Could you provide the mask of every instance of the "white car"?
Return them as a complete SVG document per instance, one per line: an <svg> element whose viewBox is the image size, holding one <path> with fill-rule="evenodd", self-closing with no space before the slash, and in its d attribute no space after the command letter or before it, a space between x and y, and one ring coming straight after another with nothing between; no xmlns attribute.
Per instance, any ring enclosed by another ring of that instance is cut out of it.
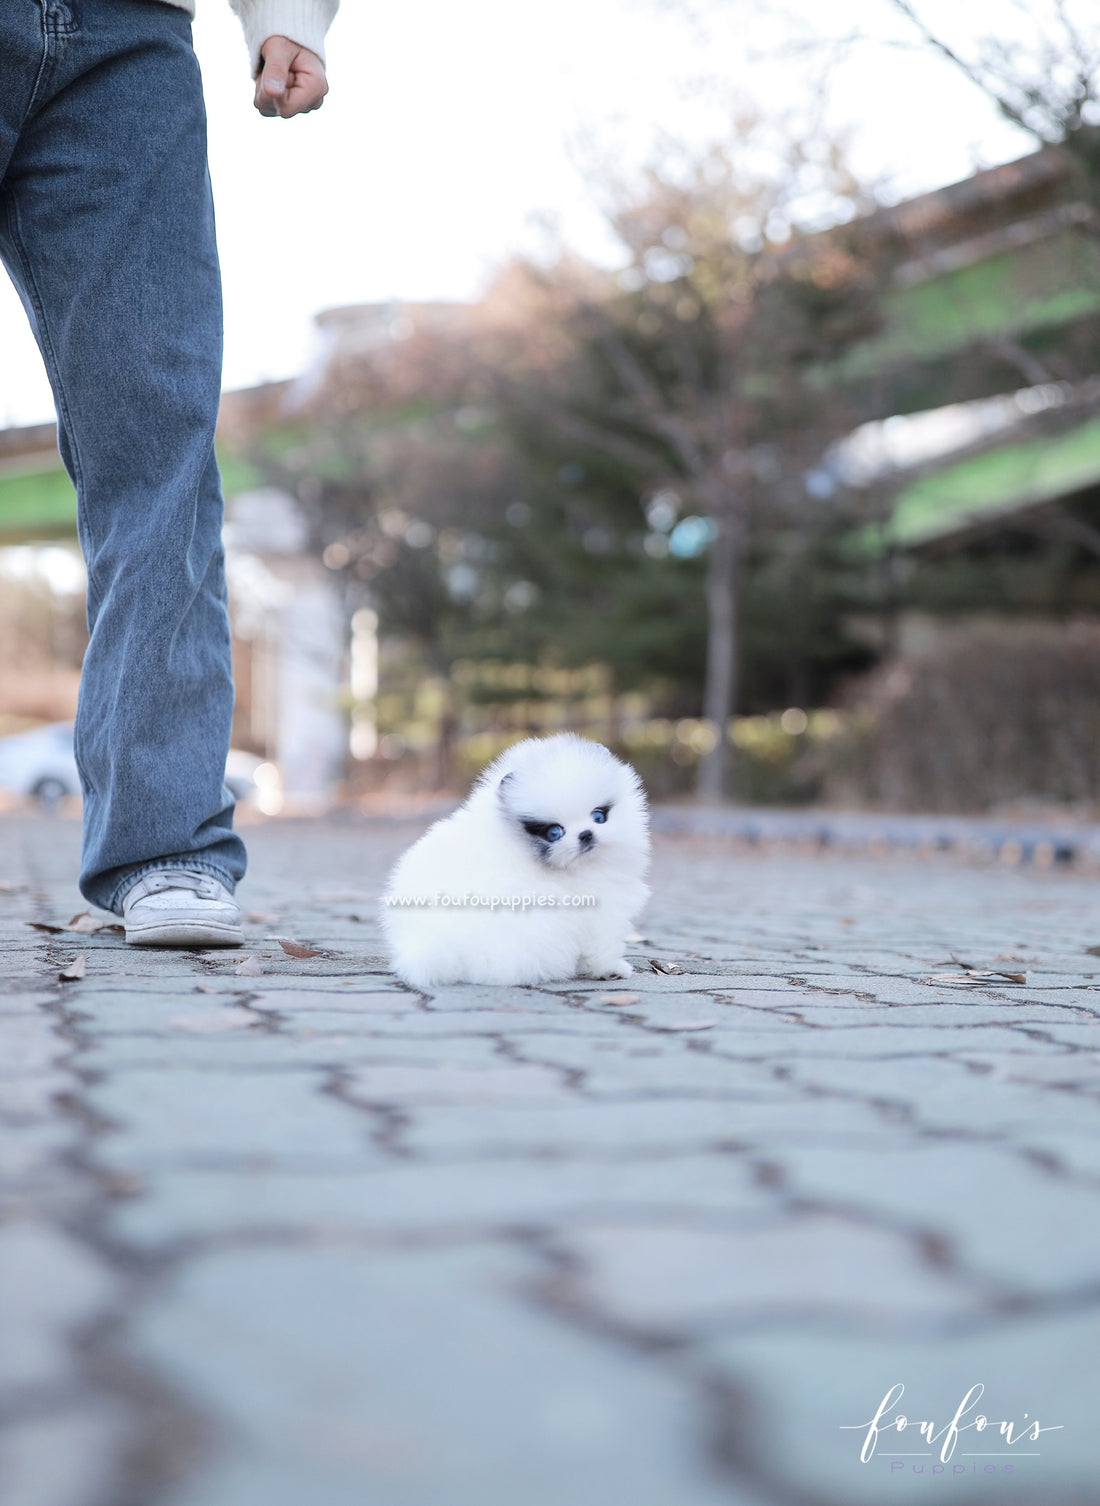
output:
<svg viewBox="0 0 1100 1506"><path fill-rule="evenodd" d="M73 752L73 723L66 722L52 724L0 739L0 785L16 794L36 797L50 805L65 796L80 794L80 782Z"/></svg>
<svg viewBox="0 0 1100 1506"><path fill-rule="evenodd" d="M73 751L73 723L63 721L0 739L0 786L18 795L34 797L50 806L65 796L80 795L81 785ZM235 798L242 801L256 798L259 787L254 775L264 762L254 755L231 749L226 765L225 782Z"/></svg>

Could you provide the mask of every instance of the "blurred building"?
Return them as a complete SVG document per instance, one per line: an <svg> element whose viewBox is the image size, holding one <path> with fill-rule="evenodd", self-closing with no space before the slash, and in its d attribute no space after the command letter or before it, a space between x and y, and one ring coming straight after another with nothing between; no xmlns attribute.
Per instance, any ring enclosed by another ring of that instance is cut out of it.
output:
<svg viewBox="0 0 1100 1506"><path fill-rule="evenodd" d="M838 456L847 480L883 486L892 498L887 534L890 545L907 550L941 547L1007 527L1052 527L1059 516L1086 516L1100 501L1100 254L1095 187L1077 155L1060 146L1048 148L866 217L858 227L864 242L896 263L884 329L851 353L844 377L865 387L867 405L876 417ZM1100 543L1083 526L1072 530L1086 548Z"/></svg>
<svg viewBox="0 0 1100 1506"><path fill-rule="evenodd" d="M332 576L308 551L305 526L293 498L276 490L255 486L256 476L237 456L246 436L278 420L287 384L272 384L242 394L228 394L223 404L220 456L227 499L226 547L238 692L233 731L233 744L278 764L286 809L307 810L323 807L343 774L349 739L342 705L349 653L348 631ZM38 722L72 717L86 633L83 628L84 570L75 538L76 497L58 458L54 427L48 425L0 432L0 686L0 734Z"/></svg>
<svg viewBox="0 0 1100 1506"><path fill-rule="evenodd" d="M388 300L377 303L352 305L324 310L316 316L313 352L302 375L288 385L283 402L283 414L307 409L320 392L338 390L343 380L357 377L364 366L389 349L413 341L416 336L461 333L476 316L476 304L444 300L415 302Z"/></svg>
<svg viewBox="0 0 1100 1506"><path fill-rule="evenodd" d="M307 549L307 530L294 498L276 488L257 488L237 493L227 500L226 559L232 609L237 697L234 722L235 741L278 765L286 808L300 812L324 807L343 772L349 738L342 703L348 653L346 623L332 576Z"/></svg>

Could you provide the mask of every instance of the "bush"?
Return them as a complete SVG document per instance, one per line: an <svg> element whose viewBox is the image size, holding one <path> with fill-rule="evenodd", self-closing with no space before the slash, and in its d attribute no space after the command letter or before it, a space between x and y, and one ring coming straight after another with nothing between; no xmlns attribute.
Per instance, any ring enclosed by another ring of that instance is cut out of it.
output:
<svg viewBox="0 0 1100 1506"><path fill-rule="evenodd" d="M733 787L739 804L802 805L818 797L825 761L823 750L836 734L840 718L828 711L806 713L793 709L781 714L737 718L728 728L733 754ZM604 724L578 725L575 730L609 744L615 753L634 765L652 801L693 798L700 759L713 744L714 734L709 724L698 718L652 718L623 724L613 736ZM521 733L489 732L471 735L455 744L455 767L465 785Z"/></svg>
<svg viewBox="0 0 1100 1506"><path fill-rule="evenodd" d="M931 652L894 659L860 683L846 734L838 743L826 787L830 800L889 808L949 812L987 811L1013 802L1038 801L1085 807L1100 807L1100 623L1081 621L1064 624L983 625L947 635Z"/></svg>

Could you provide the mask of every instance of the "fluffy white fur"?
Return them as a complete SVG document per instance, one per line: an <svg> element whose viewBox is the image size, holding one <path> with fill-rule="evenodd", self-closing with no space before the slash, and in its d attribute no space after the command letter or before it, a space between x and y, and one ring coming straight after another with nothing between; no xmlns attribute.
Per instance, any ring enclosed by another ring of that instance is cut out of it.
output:
<svg viewBox="0 0 1100 1506"><path fill-rule="evenodd" d="M451 983L531 984L580 976L625 977L633 971L623 954L626 940L648 896L649 831L645 795L636 772L601 745L569 733L516 743L482 773L465 804L432 827L397 861L382 906L382 921L395 973L408 984L423 989ZM394 905L396 897L429 901L428 905ZM568 904L574 897L592 895L591 907ZM495 908L468 900L503 902Z"/></svg>

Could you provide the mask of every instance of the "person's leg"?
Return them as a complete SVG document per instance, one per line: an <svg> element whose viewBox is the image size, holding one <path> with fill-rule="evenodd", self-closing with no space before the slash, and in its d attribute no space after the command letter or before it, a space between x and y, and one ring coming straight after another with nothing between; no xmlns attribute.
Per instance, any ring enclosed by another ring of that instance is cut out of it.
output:
<svg viewBox="0 0 1100 1506"><path fill-rule="evenodd" d="M118 913L129 887L151 870L184 869L208 873L232 889L245 870L244 846L232 830L232 800L223 782L233 698L221 532L222 500L213 443L220 388L221 307L200 78L184 12L151 0L3 0L0 40L0 151L6 129L15 131L0 184L0 253L25 303L49 371L58 409L61 452L78 491L80 536L88 568L90 641L84 666L75 742L86 802L81 890L90 901ZM29 93L26 39L34 22L39 46Z"/></svg>

